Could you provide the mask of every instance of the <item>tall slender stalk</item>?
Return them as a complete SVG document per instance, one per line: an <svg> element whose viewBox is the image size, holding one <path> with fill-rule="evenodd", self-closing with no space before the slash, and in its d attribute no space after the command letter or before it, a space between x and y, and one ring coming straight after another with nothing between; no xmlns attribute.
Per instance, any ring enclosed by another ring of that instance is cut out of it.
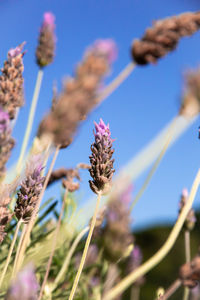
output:
<svg viewBox="0 0 200 300"><path fill-rule="evenodd" d="M136 64L132 62L130 62L119 74L117 77L116 76L112 82L111 80L111 83L107 85L97 99L98 104L99 103L105 99L117 89L125 80L132 72L136 66Z"/></svg>
<svg viewBox="0 0 200 300"><path fill-rule="evenodd" d="M190 240L190 232L189 230L185 230L184 236L185 248L185 255L186 263L190 262L191 258ZM189 288L185 287L184 289L183 300L188 300L189 298L190 291Z"/></svg>
<svg viewBox="0 0 200 300"><path fill-rule="evenodd" d="M87 239L85 245L83 253L79 267L73 284L72 289L70 293L69 300L72 300L74 297L76 290L84 265L85 261L87 256L88 250L92 236L96 221L98 210L101 198L101 192L99 192L98 196L94 213L91 224Z"/></svg>
<svg viewBox="0 0 200 300"><path fill-rule="evenodd" d="M11 244L9 250L8 255L6 260L5 265L0 278L0 288L1 286L4 278L9 264L10 262L11 257L14 247L19 231L22 221L22 220L21 218L18 222L16 227L14 236Z"/></svg>
<svg viewBox="0 0 200 300"><path fill-rule="evenodd" d="M154 267L166 256L173 246L179 234L184 223L188 213L191 208L193 202L197 192L200 182L200 169L199 169L196 176L194 181L192 187L188 200L179 216L179 217L172 230L167 240L157 253L154 254L151 258L138 268L129 274L112 289L109 291L103 300L109 300L113 299L118 295L120 294L140 277L147 273L150 270Z"/></svg>
<svg viewBox="0 0 200 300"><path fill-rule="evenodd" d="M166 300L172 295L176 292L176 291L181 285L181 280L177 279L178 280L175 280L172 284L166 291L163 296L162 296L157 300Z"/></svg>
<svg viewBox="0 0 200 300"><path fill-rule="evenodd" d="M45 191L51 174L57 157L60 149L60 146L57 146L52 161L45 179L43 187L39 198L37 202L30 220L28 224L26 232L24 238L22 242L21 248L20 250L16 268L16 271L18 271L23 261L24 255L28 242L32 228L33 228L36 216Z"/></svg>
<svg viewBox="0 0 200 300"><path fill-rule="evenodd" d="M39 297L38 300L41 300L48 277L49 273L53 258L55 251L56 246L57 238L60 228L61 222L65 207L65 199L67 196L68 191L66 190L62 203L62 205L58 221L56 227L53 239L52 247L49 259L47 264L46 271L43 281L40 291Z"/></svg>
<svg viewBox="0 0 200 300"><path fill-rule="evenodd" d="M21 233L21 234L18 245L17 250L15 257L14 264L12 272L12 276L10 277L14 278L16 274L16 269L19 253L19 252L21 248L22 242L27 228L27 224L24 224L23 229Z"/></svg>
<svg viewBox="0 0 200 300"><path fill-rule="evenodd" d="M20 153L16 168L17 174L20 173L20 172L22 168L22 163L24 159L24 155L25 155L28 143L30 136L33 123L36 109L37 104L39 96L41 86L42 82L43 74L43 70L41 69L39 69L37 76L37 78L33 96L30 110L29 114L28 121L24 137Z"/></svg>
<svg viewBox="0 0 200 300"><path fill-rule="evenodd" d="M173 136L173 131L175 123L175 121L174 121L169 129L168 138L167 136L166 142L163 147L160 153L152 167L149 172L141 188L137 194L136 194L135 198L132 203L130 207L131 212L132 211L134 207L143 194L153 176L157 169L168 148L172 140Z"/></svg>

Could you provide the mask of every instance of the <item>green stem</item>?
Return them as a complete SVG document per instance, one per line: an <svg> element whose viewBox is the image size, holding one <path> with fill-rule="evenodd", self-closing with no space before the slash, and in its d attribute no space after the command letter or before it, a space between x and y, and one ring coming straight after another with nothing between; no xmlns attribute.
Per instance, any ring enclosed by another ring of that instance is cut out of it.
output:
<svg viewBox="0 0 200 300"><path fill-rule="evenodd" d="M76 276L73 284L72 289L70 293L69 300L72 300L74 297L76 290L84 265L85 261L87 256L88 250L92 236L96 221L98 210L101 198L101 193L99 192L97 200L94 214L92 220L88 236L86 241L85 246L81 260Z"/></svg>
<svg viewBox="0 0 200 300"><path fill-rule="evenodd" d="M186 263L190 262L191 260L191 256L190 241L190 233L187 229L184 234L185 248L185 253ZM185 287L184 289L183 300L188 300L189 298L190 291L189 288Z"/></svg>
<svg viewBox="0 0 200 300"><path fill-rule="evenodd" d="M23 162L30 136L33 123L34 119L34 117L38 100L41 86L42 82L43 74L43 70L39 69L38 73L35 87L31 105L31 109L30 109L28 121L22 145L19 158L17 164L16 168L17 174L19 174L22 168L22 166Z"/></svg>
<svg viewBox="0 0 200 300"><path fill-rule="evenodd" d="M19 231L22 221L22 220L21 218L18 222L16 227L14 236L10 247L9 250L5 265L1 275L0 282L0 288L1 286L6 273L8 266L10 262L11 257L14 247Z"/></svg>
<svg viewBox="0 0 200 300"><path fill-rule="evenodd" d="M167 240L158 252L151 257L151 258L138 268L127 276L120 282L111 290L109 291L103 300L109 300L113 299L118 295L122 293L125 290L140 277L147 273L150 270L154 267L166 256L173 246L181 230L186 218L189 211L190 210L198 189L200 181L200 171L199 169L192 186L191 192L187 202L179 216L179 217L172 230Z"/></svg>
<svg viewBox="0 0 200 300"><path fill-rule="evenodd" d="M75 250L76 250L77 246L86 233L89 231L90 227L88 226L82 230L76 238L73 243L66 257L63 265L56 278L52 289L51 292L53 292L64 275L67 271L69 264Z"/></svg>

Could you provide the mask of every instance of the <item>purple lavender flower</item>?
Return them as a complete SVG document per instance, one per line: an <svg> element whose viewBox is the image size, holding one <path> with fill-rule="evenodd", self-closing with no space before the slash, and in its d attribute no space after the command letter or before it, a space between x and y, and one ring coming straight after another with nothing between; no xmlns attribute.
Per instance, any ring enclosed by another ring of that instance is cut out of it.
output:
<svg viewBox="0 0 200 300"><path fill-rule="evenodd" d="M38 296L39 285L36 278L33 265L29 264L19 273L18 274L16 278L12 283L6 295L5 300L22 300L20 299L27 300L37 300L38 298L37 294Z"/></svg>
<svg viewBox="0 0 200 300"><path fill-rule="evenodd" d="M94 133L95 138L95 142L92 144L91 148L92 154L89 158L91 163L90 174L94 181L89 181L91 189L98 194L100 191L104 193L108 192L114 171L113 166L114 161L115 160L111 159L114 151L112 148L112 144L111 133L109 127L110 126L105 124L101 118L99 124L95 123L96 134Z"/></svg>
<svg viewBox="0 0 200 300"><path fill-rule="evenodd" d="M132 199L131 195L133 190L133 186L131 183L126 190L122 193L120 199L124 204L128 206L130 203Z"/></svg>
<svg viewBox="0 0 200 300"><path fill-rule="evenodd" d="M55 17L51 12L47 12L43 14L45 15L44 16L42 25L40 29L40 33L39 37L38 46L36 50L36 57L37 63L41 68L48 65L48 64L52 63L53 60L55 55L55 45L56 39L54 31L55 29Z"/></svg>
<svg viewBox="0 0 200 300"><path fill-rule="evenodd" d="M45 14L44 12L43 23L42 27L49 27L49 29L53 31L55 28L55 16L50 12L46 12Z"/></svg>
<svg viewBox="0 0 200 300"><path fill-rule="evenodd" d="M32 156L26 168L26 178L21 184L20 191L19 189L15 210L15 214L18 219L22 219L26 223L30 220L32 213L37 203L44 181L44 177L41 176L42 168L43 170L42 157L39 155L34 155L36 156Z"/></svg>
<svg viewBox="0 0 200 300"><path fill-rule="evenodd" d="M0 154L1 152L0 159L0 176L1 180L2 178L5 174L5 166L10 156L12 148L14 147L15 142L13 138L11 136L11 132L10 123L9 114L6 112L0 107Z"/></svg>
<svg viewBox="0 0 200 300"><path fill-rule="evenodd" d="M108 61L109 64L113 63L117 58L117 47L115 43L112 39L98 39L94 44L93 48L96 53L101 56L105 57Z"/></svg>
<svg viewBox="0 0 200 300"><path fill-rule="evenodd" d="M16 114L16 110L24 104L24 91L23 84L24 80L22 75L24 68L23 61L23 57L25 52L23 52L24 43L13 49L8 50L7 60L4 62L4 66L1 70L2 74L0 77L0 104L3 109L9 113L10 119L14 119Z"/></svg>
<svg viewBox="0 0 200 300"><path fill-rule="evenodd" d="M23 56L24 53L22 53L24 45L25 45L25 42L23 42L23 43L15 48L11 48L8 52L8 59L14 58L19 55L21 54Z"/></svg>
<svg viewBox="0 0 200 300"><path fill-rule="evenodd" d="M131 233L130 224L131 224L130 211L126 203L122 202L120 198L112 198L108 205L105 221L105 227L103 228L103 232L102 237L105 255L110 262L115 262L122 258L131 244L133 243L133 237Z"/></svg>
<svg viewBox="0 0 200 300"><path fill-rule="evenodd" d="M127 273L131 273L132 271L136 269L141 265L143 258L143 256L141 250L139 246L135 245L131 253L127 262ZM140 277L135 283L137 285L142 285L144 282L144 277Z"/></svg>

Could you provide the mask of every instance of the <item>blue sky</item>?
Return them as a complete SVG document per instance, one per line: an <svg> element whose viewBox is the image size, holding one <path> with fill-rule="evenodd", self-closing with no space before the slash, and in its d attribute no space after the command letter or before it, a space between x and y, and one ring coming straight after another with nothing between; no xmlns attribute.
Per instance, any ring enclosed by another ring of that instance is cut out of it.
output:
<svg viewBox="0 0 200 300"><path fill-rule="evenodd" d="M116 41L119 51L118 59L113 66L112 72L107 82L114 78L130 60L130 46L134 38L141 37L146 27L151 26L151 21L187 11L197 11L200 7L198 1L184 0L169 0L165 1L155 0L95 0L20 0L0 0L0 65L2 66L8 50L26 40L27 53L24 58L25 95L26 103L20 114L13 134L18 142L9 164L13 163L19 154L29 110L38 68L35 63L35 51L39 29L44 11L52 11L56 17L57 50L54 63L46 68L32 135L36 133L40 120L51 105L52 85L55 79L60 89L63 76L72 74L75 66L81 59L86 48L98 38L112 38ZM80 162L88 162L88 157L90 153L90 145L93 141L93 120L98 121L101 116L105 122L109 122L113 138L115 138L115 165L116 171L153 138L166 123L174 117L179 108L180 98L182 87L182 74L188 68L198 67L200 60L200 34L199 32L192 37L183 39L178 46L177 50L158 62L157 66L138 67L119 89L115 92L94 112L90 115L86 122L82 125L74 142L68 149L61 151L57 161L56 167L62 166L71 167ZM183 187L190 187L200 164L200 142L197 138L199 119L176 143L168 152L148 188L135 209L133 218L136 226L170 220L176 218L179 195ZM82 173L83 179L80 195L84 202L91 195L87 182L89 178L88 174ZM144 180L143 175L134 183L135 189L133 196ZM55 187L49 191L47 195L55 195L59 190ZM196 201L198 207L199 196Z"/></svg>

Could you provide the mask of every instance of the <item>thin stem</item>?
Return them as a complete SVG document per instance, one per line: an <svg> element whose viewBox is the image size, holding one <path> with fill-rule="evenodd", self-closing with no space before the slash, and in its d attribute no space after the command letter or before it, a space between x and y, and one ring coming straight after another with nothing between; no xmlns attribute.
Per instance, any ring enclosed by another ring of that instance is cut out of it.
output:
<svg viewBox="0 0 200 300"><path fill-rule="evenodd" d="M35 207L27 228L21 247L17 264L16 270L18 271L23 261L24 255L28 242L32 228L33 228L36 216L45 191L51 174L57 157L60 149L60 146L57 146L52 161L45 179L43 187L38 200Z"/></svg>
<svg viewBox="0 0 200 300"><path fill-rule="evenodd" d="M190 241L190 232L187 230L186 229L184 236L185 240L184 238L185 242L185 253L186 263L190 262L191 260L191 256Z"/></svg>
<svg viewBox="0 0 200 300"><path fill-rule="evenodd" d="M90 227L88 226L82 230L76 238L73 243L65 259L64 263L55 280L53 287L51 291L53 292L58 284L59 282L67 271L70 261L77 247L77 246L86 233L89 231Z"/></svg>
<svg viewBox="0 0 200 300"><path fill-rule="evenodd" d="M175 283L172 283L172 284L166 291L163 296L160 297L159 300L166 300L172 295L176 292L176 291L181 285L181 280L178 279L173 282Z"/></svg>
<svg viewBox="0 0 200 300"><path fill-rule="evenodd" d="M133 286L131 289L131 298L129 299L134 300L139 300L140 294L140 286Z"/></svg>
<svg viewBox="0 0 200 300"><path fill-rule="evenodd" d="M72 300L74 297L79 280L82 272L87 255L88 250L92 236L96 221L98 210L101 198L101 193L99 192L98 196L94 213L91 224L89 232L85 245L83 253L79 267L74 281L72 289L70 293L69 300Z"/></svg>
<svg viewBox="0 0 200 300"><path fill-rule="evenodd" d="M5 265L1 275L0 282L0 288L1 286L6 273L8 266L10 262L11 257L14 247L19 231L22 221L22 220L21 218L18 222L16 227L14 236L10 247L9 250Z"/></svg>
<svg viewBox="0 0 200 300"><path fill-rule="evenodd" d="M190 289L186 287L185 286L184 291L183 300L188 300L189 299Z"/></svg>
<svg viewBox="0 0 200 300"><path fill-rule="evenodd" d="M62 205L59 217L55 231L55 232L53 240L52 247L49 259L47 264L46 271L41 288L38 300L41 300L48 277L49 273L53 258L55 251L57 240L58 235L60 228L62 218L65 207L65 199L67 196L68 191L66 190L62 203Z"/></svg>
<svg viewBox="0 0 200 300"><path fill-rule="evenodd" d="M185 248L185 255L186 263L190 262L191 258L190 240L190 234L189 230L185 230L184 236ZM189 298L190 291L189 288L185 287L184 289L183 300L188 300Z"/></svg>
<svg viewBox="0 0 200 300"><path fill-rule="evenodd" d="M155 254L147 261L135 270L128 275L121 281L112 289L105 296L104 300L109 300L113 299L118 295L120 294L140 277L147 273L150 270L154 267L166 256L173 246L181 230L186 218L189 211L190 210L198 189L200 181L200 169L199 169L196 176L194 181L192 187L188 200L179 216L179 217L172 230L167 240L157 253Z"/></svg>
<svg viewBox="0 0 200 300"><path fill-rule="evenodd" d="M121 85L124 81L132 72L136 66L136 64L132 62L131 62L124 68L114 80L106 87L104 89L97 99L97 103L99 103L109 96L114 91Z"/></svg>
<svg viewBox="0 0 200 300"><path fill-rule="evenodd" d="M30 110L26 130L23 141L21 149L19 158L17 164L16 168L17 174L19 174L22 168L22 163L24 159L24 155L25 155L28 143L29 140L32 127L35 113L38 99L42 82L43 74L43 70L41 69L39 69L37 76L37 78L33 96Z"/></svg>
<svg viewBox="0 0 200 300"><path fill-rule="evenodd" d="M143 194L153 176L157 169L168 148L172 140L173 136L173 130L175 123L174 121L171 125L171 126L169 129L169 133L165 143L160 153L147 176L141 188L137 194L136 195L134 200L131 205L130 210L131 211L132 211L134 207Z"/></svg>
<svg viewBox="0 0 200 300"><path fill-rule="evenodd" d="M22 243L27 227L26 223L25 225L24 223L23 229L21 233L20 239L18 244L17 251L15 257L15 258L12 274L12 278L14 278L16 274L16 268L18 260L19 254L21 247Z"/></svg>

